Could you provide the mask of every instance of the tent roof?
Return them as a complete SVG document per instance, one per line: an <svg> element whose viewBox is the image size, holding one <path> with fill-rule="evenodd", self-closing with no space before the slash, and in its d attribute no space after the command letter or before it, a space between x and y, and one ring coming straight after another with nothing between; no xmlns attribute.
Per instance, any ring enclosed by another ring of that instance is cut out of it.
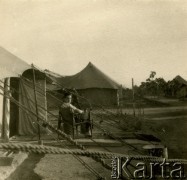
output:
<svg viewBox="0 0 187 180"><path fill-rule="evenodd" d="M24 71L29 68L30 68L30 65L28 64L24 61L20 59L5 49L1 47L0 48L0 79L2 79L6 77L16 77L20 74L21 75L23 71Z"/></svg>
<svg viewBox="0 0 187 180"><path fill-rule="evenodd" d="M180 84L187 85L187 81L184 79L179 75L178 75L173 79L179 82Z"/></svg>
<svg viewBox="0 0 187 180"><path fill-rule="evenodd" d="M59 74L54 72L47 69L44 70L44 71L46 74L55 78L59 78L63 77L63 76Z"/></svg>
<svg viewBox="0 0 187 180"><path fill-rule="evenodd" d="M82 71L72 76L69 76L63 77L57 80L65 87L68 88L84 89L91 88L102 88L117 89L119 88L119 84L102 72L94 65L90 62Z"/></svg>

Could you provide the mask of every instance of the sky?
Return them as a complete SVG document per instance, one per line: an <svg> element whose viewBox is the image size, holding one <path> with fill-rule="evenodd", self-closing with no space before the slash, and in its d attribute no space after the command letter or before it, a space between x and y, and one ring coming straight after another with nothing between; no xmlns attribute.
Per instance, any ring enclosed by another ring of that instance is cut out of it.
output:
<svg viewBox="0 0 187 180"><path fill-rule="evenodd" d="M156 71L158 77L162 77L166 80L172 80L176 75L180 75L187 80L187 0L159 0L155 1L147 0L0 0L0 46L6 49L30 64L34 64L42 69L48 69L63 75L72 75L77 73L83 69L90 61L106 74L121 84L127 87L131 87L131 78L134 78L135 84L139 85L143 81L148 78L150 71Z"/></svg>

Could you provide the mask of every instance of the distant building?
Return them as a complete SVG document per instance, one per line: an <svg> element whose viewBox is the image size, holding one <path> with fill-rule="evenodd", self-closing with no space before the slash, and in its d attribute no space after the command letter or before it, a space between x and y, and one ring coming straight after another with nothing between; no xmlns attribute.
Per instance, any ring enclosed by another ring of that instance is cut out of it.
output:
<svg viewBox="0 0 187 180"><path fill-rule="evenodd" d="M178 86L176 90L175 94L177 98L186 98L187 96L187 81L180 76L179 75L177 76L172 80L176 82L174 83L177 83L177 87Z"/></svg>

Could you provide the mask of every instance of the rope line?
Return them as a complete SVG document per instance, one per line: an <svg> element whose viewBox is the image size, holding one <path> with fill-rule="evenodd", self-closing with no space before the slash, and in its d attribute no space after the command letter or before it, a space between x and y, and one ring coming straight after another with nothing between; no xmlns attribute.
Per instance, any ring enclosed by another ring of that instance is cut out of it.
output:
<svg viewBox="0 0 187 180"><path fill-rule="evenodd" d="M115 156L123 159L130 158L134 160L142 160L148 162L163 162L164 158L157 157L151 156L146 156L132 155L128 155L117 153L113 153L100 151L86 150L88 151L78 150L79 149L73 150L75 149L70 150L62 148L48 146L38 145L29 144L11 143L1 143L0 145L0 149L11 150L17 150L25 152L39 153L50 154L72 154L77 155L90 157L94 156L99 157L105 159L109 159ZM187 159L166 159L167 162L180 162L186 164L187 164Z"/></svg>

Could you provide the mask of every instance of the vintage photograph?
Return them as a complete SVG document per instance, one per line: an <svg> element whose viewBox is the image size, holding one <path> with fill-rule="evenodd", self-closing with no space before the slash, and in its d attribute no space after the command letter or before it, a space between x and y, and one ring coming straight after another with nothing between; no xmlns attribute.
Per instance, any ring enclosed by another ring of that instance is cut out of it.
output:
<svg viewBox="0 0 187 180"><path fill-rule="evenodd" d="M187 175L187 29L187 0L182 0L0 0L0 180L104 180L117 179L122 180L143 179L185 179Z"/></svg>

